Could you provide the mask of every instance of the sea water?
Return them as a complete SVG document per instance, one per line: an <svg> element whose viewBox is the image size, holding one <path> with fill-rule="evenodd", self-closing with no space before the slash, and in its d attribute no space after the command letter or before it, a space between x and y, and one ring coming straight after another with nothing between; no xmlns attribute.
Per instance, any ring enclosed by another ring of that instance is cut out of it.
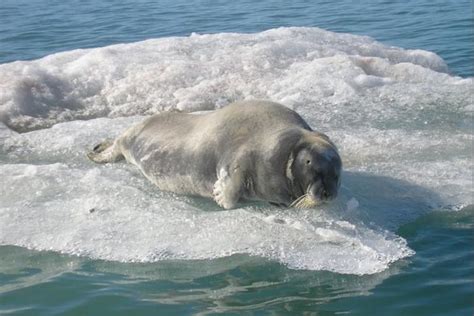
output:
<svg viewBox="0 0 474 316"><path fill-rule="evenodd" d="M327 314L472 315L473 275L473 135L472 4L467 1L413 2L350 2L284 3L267 1L236 3L126 2L121 4L85 2L1 2L0 9L0 178L0 309L5 314L159 314L260 313L293 314L308 312ZM302 210L279 208L260 203L241 204L236 210L223 210L210 200L159 191L130 164L95 165L84 156L96 142L119 135L127 127L161 111L213 111L233 101L258 98L278 101L300 113L314 129L327 133L339 147L345 169L339 198L328 206Z"/></svg>

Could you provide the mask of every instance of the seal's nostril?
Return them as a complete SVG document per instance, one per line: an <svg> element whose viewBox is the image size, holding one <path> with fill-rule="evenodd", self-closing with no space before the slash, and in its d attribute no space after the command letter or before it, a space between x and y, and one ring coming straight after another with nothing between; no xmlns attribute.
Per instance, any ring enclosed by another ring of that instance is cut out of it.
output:
<svg viewBox="0 0 474 316"><path fill-rule="evenodd" d="M326 199L326 201L329 197L329 193L325 190L323 190L322 195L323 199Z"/></svg>

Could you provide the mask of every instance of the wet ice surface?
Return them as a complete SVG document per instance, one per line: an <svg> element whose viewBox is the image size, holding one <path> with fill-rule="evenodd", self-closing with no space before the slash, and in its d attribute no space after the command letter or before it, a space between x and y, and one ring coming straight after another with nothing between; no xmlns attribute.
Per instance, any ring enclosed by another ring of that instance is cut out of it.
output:
<svg viewBox="0 0 474 316"><path fill-rule="evenodd" d="M9 126L0 127L0 243L124 262L152 262L165 259L211 259L242 253L277 261L296 269L327 270L342 273L365 274L383 271L393 262L414 253L395 232L399 226L433 209L445 207L453 209L472 203L472 78L464 79L448 75L445 63L433 53L384 46L368 38L310 28L283 28L255 34L194 35L188 38L168 38L88 50L79 50L52 55L39 60L0 65L0 119ZM225 211L209 200L160 192L132 166L125 164L97 165L88 161L85 154L96 142L119 135L126 127L143 119L145 115L164 110L210 110L224 106L233 100L266 98L281 102L297 110L313 128L327 133L339 147L345 167L340 197L332 205L310 210L281 209L263 204L243 204L235 210ZM18 134L15 130L51 127Z"/></svg>
<svg viewBox="0 0 474 316"><path fill-rule="evenodd" d="M438 102L448 103L453 111L460 112L472 103L467 92L472 88L472 80L448 76L446 63L436 54L420 50L408 50L385 46L367 37L328 32L317 28L280 28L254 34L227 33L154 39L131 44L120 44L97 49L77 50L51 55L35 61L21 61L0 65L0 119L15 129L22 130L46 126L60 121L107 116L112 117L154 113L163 110L180 110L184 111L207 110L223 106L234 100L262 98L282 102L290 107L301 108L315 114L318 108L317 121L361 125L385 124L388 120L396 125L409 119L421 125L434 108L442 106ZM437 119L448 119L442 111Z"/></svg>

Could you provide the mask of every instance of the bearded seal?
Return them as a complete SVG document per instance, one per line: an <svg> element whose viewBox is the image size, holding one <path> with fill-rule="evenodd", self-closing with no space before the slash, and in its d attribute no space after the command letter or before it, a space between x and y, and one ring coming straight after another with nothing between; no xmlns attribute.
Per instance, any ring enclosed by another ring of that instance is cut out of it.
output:
<svg viewBox="0 0 474 316"><path fill-rule="evenodd" d="M162 190L213 198L222 207L226 209L234 208L240 199L251 200L261 200L280 205L312 206L335 198L339 189L342 163L336 147L326 135L312 130L302 117L292 110L280 104L267 101L240 101L209 113L198 114L169 112L153 115L137 125L130 128L113 141L105 141L96 146L88 155L91 160L98 163L116 162L123 159L137 166L147 178Z"/></svg>

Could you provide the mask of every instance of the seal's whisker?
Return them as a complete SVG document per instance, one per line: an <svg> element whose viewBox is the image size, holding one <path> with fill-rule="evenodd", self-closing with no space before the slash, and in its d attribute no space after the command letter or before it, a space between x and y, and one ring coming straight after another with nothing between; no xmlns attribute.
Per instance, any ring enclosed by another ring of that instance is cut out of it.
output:
<svg viewBox="0 0 474 316"><path fill-rule="evenodd" d="M304 194L298 198L290 204L290 207L303 208L310 208L316 206L318 203L311 198L309 194Z"/></svg>
<svg viewBox="0 0 474 316"><path fill-rule="evenodd" d="M307 195L305 194L299 197L290 204L290 208L291 207L297 206L299 202L305 198L306 198Z"/></svg>

